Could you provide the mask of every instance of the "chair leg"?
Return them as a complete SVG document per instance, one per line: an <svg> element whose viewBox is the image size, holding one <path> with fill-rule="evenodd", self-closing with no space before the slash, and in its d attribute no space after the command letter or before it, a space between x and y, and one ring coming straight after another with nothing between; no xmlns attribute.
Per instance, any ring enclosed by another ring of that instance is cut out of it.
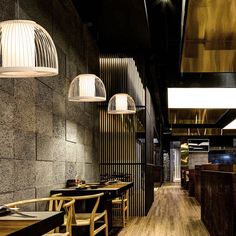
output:
<svg viewBox="0 0 236 236"><path fill-rule="evenodd" d="M129 207L127 202L127 223L129 220Z"/></svg>
<svg viewBox="0 0 236 236"><path fill-rule="evenodd" d="M125 214L125 202L123 202L122 205L122 224L124 228L125 226L125 217L126 219Z"/></svg>
<svg viewBox="0 0 236 236"><path fill-rule="evenodd" d="M94 222L90 222L90 236L94 236L94 229L95 225L94 227Z"/></svg>
<svg viewBox="0 0 236 236"><path fill-rule="evenodd" d="M106 225L105 232L105 236L108 236L108 221L107 210L104 217L104 221Z"/></svg>

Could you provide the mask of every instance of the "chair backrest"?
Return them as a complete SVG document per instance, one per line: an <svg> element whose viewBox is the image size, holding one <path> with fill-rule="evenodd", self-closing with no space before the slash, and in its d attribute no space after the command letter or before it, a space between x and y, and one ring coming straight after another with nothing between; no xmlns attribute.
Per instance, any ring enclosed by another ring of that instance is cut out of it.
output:
<svg viewBox="0 0 236 236"><path fill-rule="evenodd" d="M70 233L68 234L72 235L72 230L71 226L72 222L73 212L75 200L74 199L69 197L65 197L53 196L54 197L43 198L29 199L15 202L7 204L4 204L8 207L17 207L22 205L33 204L31 203L47 202L49 203L48 208L49 211L60 211L63 209L64 209L67 216L66 230Z"/></svg>
<svg viewBox="0 0 236 236"><path fill-rule="evenodd" d="M90 213L91 213L90 220L92 222L94 221L95 215L97 211L100 201L100 197L104 195L104 193L98 193L100 194L95 194L79 196L69 196L72 198L76 201L92 200L93 198L95 201L95 202ZM75 223L75 219L73 216L72 222L73 223ZM74 217L75 215L75 209L73 209L73 215Z"/></svg>

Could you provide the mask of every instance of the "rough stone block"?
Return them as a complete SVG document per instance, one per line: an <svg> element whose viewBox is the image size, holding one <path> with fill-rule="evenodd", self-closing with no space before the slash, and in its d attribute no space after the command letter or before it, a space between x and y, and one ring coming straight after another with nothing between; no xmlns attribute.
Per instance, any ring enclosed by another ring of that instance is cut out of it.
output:
<svg viewBox="0 0 236 236"><path fill-rule="evenodd" d="M66 104L66 119L72 121L79 123L83 116L84 112L84 105L83 103L79 103L71 102L67 101ZM86 121L89 122L89 120Z"/></svg>
<svg viewBox="0 0 236 236"><path fill-rule="evenodd" d="M16 100L21 99L27 102L31 102L31 103L35 101L36 86L35 79L33 78L18 78L14 80L14 93Z"/></svg>
<svg viewBox="0 0 236 236"><path fill-rule="evenodd" d="M14 79L12 78L3 78L5 79L1 79L0 82L0 90L1 90L8 93L10 95L14 95ZM1 7L0 9L2 9Z"/></svg>
<svg viewBox="0 0 236 236"><path fill-rule="evenodd" d="M85 144L85 128L83 126L79 125L77 125L77 143L84 144Z"/></svg>
<svg viewBox="0 0 236 236"><path fill-rule="evenodd" d="M2 205L13 202L13 192L9 192L11 193L6 193L0 194L0 205Z"/></svg>
<svg viewBox="0 0 236 236"><path fill-rule="evenodd" d="M0 21L9 20L14 19L15 17L15 0L1 0L0 3L1 14L0 15Z"/></svg>
<svg viewBox="0 0 236 236"><path fill-rule="evenodd" d="M74 179L77 174L77 166L75 162L66 162L66 180L70 179Z"/></svg>
<svg viewBox="0 0 236 236"><path fill-rule="evenodd" d="M81 179L85 180L85 163L81 162L82 163L77 163L77 174Z"/></svg>
<svg viewBox="0 0 236 236"><path fill-rule="evenodd" d="M37 171L35 167L36 161L22 160L15 160L14 171L14 190L20 190L28 188L31 188L35 186L36 176L36 171Z"/></svg>
<svg viewBox="0 0 236 236"><path fill-rule="evenodd" d="M72 142L76 142L77 140L77 124L74 122L72 122L68 120L66 120L66 140Z"/></svg>
<svg viewBox="0 0 236 236"><path fill-rule="evenodd" d="M41 187L49 185L52 185L53 179L53 164L52 162L44 161L37 161L36 164L36 187Z"/></svg>
<svg viewBox="0 0 236 236"><path fill-rule="evenodd" d="M2 124L7 126L9 127L13 127L14 122L14 118L15 104L14 97L6 93L7 92L0 91L0 108L1 106L0 113L0 122L1 126Z"/></svg>
<svg viewBox="0 0 236 236"><path fill-rule="evenodd" d="M93 165L91 164L85 163L84 172L84 177L86 182L93 182L94 180L93 169Z"/></svg>
<svg viewBox="0 0 236 236"><path fill-rule="evenodd" d="M58 57L59 69L59 73L58 75L53 77L53 87L54 91L55 91L60 94L64 96L67 96L68 90L66 90L66 56L64 52L58 47L57 48Z"/></svg>
<svg viewBox="0 0 236 236"><path fill-rule="evenodd" d="M66 80L69 80L65 83L69 84L70 84L70 83L72 80L74 78L79 74L77 70L77 67L73 60L72 61L70 55L68 58L67 56L66 65L66 78L69 78ZM67 88L69 88L68 86Z"/></svg>
<svg viewBox="0 0 236 236"><path fill-rule="evenodd" d="M86 128L85 131L85 145L87 145L92 146L93 144L93 130L89 129Z"/></svg>
<svg viewBox="0 0 236 236"><path fill-rule="evenodd" d="M44 111L38 107L37 106L36 113L36 124L37 132L43 134L41 133L48 135L48 136L52 136L53 132L53 118L52 113Z"/></svg>
<svg viewBox="0 0 236 236"><path fill-rule="evenodd" d="M13 195L13 200L14 202L17 201L29 199L34 199L36 194L35 193L35 188L31 188L33 189L26 189L18 191L15 191ZM34 211L35 209L35 203L31 203L33 204L29 204L20 206L21 210L26 211Z"/></svg>
<svg viewBox="0 0 236 236"><path fill-rule="evenodd" d="M63 139L54 138L54 143L53 148L54 146L53 155L53 159L56 161L65 161L66 157L66 141Z"/></svg>
<svg viewBox="0 0 236 236"><path fill-rule="evenodd" d="M66 161L72 162L76 162L76 145L75 143L67 142L66 143Z"/></svg>
<svg viewBox="0 0 236 236"><path fill-rule="evenodd" d="M47 186L37 187L36 190L36 197L39 198L49 197L50 195L50 190L51 190L55 187L51 185L49 185ZM47 202L40 202L36 204L36 207L37 211L44 211L48 210L48 206Z"/></svg>
<svg viewBox="0 0 236 236"><path fill-rule="evenodd" d="M14 160L6 159L0 159L0 172L1 180L0 189L0 193L9 192L14 190L14 177L15 179L14 172Z"/></svg>
<svg viewBox="0 0 236 236"><path fill-rule="evenodd" d="M54 187L52 185L48 185L48 186L37 187L36 190L36 197L39 198L49 197L50 195L50 189L51 191Z"/></svg>
<svg viewBox="0 0 236 236"><path fill-rule="evenodd" d="M54 141L52 137L42 134L38 134L37 137L37 160L41 160L52 161L53 159L53 145Z"/></svg>
<svg viewBox="0 0 236 236"><path fill-rule="evenodd" d="M52 10L52 0L49 0L45 1L20 1L20 17L24 19L32 19L45 28L46 31L51 35L52 35L52 23L51 25L52 19L52 15L53 17Z"/></svg>
<svg viewBox="0 0 236 236"><path fill-rule="evenodd" d="M65 140L65 125L66 123L64 118L60 116L54 115L53 116L53 136L56 138L60 138Z"/></svg>
<svg viewBox="0 0 236 236"><path fill-rule="evenodd" d="M0 141L1 139L0 146L0 158L8 158L6 159L12 158L14 157L13 146L14 137L13 133L14 133L12 128L9 128L3 125L0 125Z"/></svg>
<svg viewBox="0 0 236 236"><path fill-rule="evenodd" d="M65 117L65 97L55 92L53 92L53 114L63 117Z"/></svg>
<svg viewBox="0 0 236 236"><path fill-rule="evenodd" d="M94 158L94 155L92 146L84 146L84 148L85 158L84 158L86 163L92 163Z"/></svg>
<svg viewBox="0 0 236 236"><path fill-rule="evenodd" d="M85 154L84 145L82 144L78 144L76 145L77 149L77 162L85 162Z"/></svg>
<svg viewBox="0 0 236 236"><path fill-rule="evenodd" d="M58 161L53 163L53 184L64 184L65 182L65 162L58 162Z"/></svg>
<svg viewBox="0 0 236 236"><path fill-rule="evenodd" d="M46 111L48 112L52 112L53 97L52 96L52 89L44 84L37 80L36 86L37 84L36 97L36 106L41 108L41 109Z"/></svg>
<svg viewBox="0 0 236 236"><path fill-rule="evenodd" d="M24 130L25 131L30 131L35 132L35 119L36 121L35 114L35 104L33 103L27 102L27 103L23 100L22 99L19 99L17 100L16 101L15 121L15 128Z"/></svg>
<svg viewBox="0 0 236 236"><path fill-rule="evenodd" d="M15 130L14 135L14 153L15 159L35 160L36 160L36 137L34 132L30 132L19 130Z"/></svg>

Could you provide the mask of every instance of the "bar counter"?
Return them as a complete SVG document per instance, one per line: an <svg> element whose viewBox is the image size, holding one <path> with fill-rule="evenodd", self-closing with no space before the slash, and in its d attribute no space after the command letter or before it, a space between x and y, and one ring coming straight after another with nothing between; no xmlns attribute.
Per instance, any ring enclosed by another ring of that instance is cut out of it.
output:
<svg viewBox="0 0 236 236"><path fill-rule="evenodd" d="M213 236L236 236L236 172L213 171L211 170L202 170L201 173L201 218L209 232Z"/></svg>

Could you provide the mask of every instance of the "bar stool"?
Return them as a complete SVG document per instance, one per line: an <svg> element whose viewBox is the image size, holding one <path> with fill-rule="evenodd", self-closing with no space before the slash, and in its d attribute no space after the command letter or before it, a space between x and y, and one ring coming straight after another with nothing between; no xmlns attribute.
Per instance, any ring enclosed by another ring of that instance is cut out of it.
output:
<svg viewBox="0 0 236 236"><path fill-rule="evenodd" d="M112 211L115 213L112 215L116 215L117 217L116 213L119 214L120 217L119 221L121 221L122 227L125 227L129 219L129 197L128 190L126 190L122 196L118 198L112 200Z"/></svg>

